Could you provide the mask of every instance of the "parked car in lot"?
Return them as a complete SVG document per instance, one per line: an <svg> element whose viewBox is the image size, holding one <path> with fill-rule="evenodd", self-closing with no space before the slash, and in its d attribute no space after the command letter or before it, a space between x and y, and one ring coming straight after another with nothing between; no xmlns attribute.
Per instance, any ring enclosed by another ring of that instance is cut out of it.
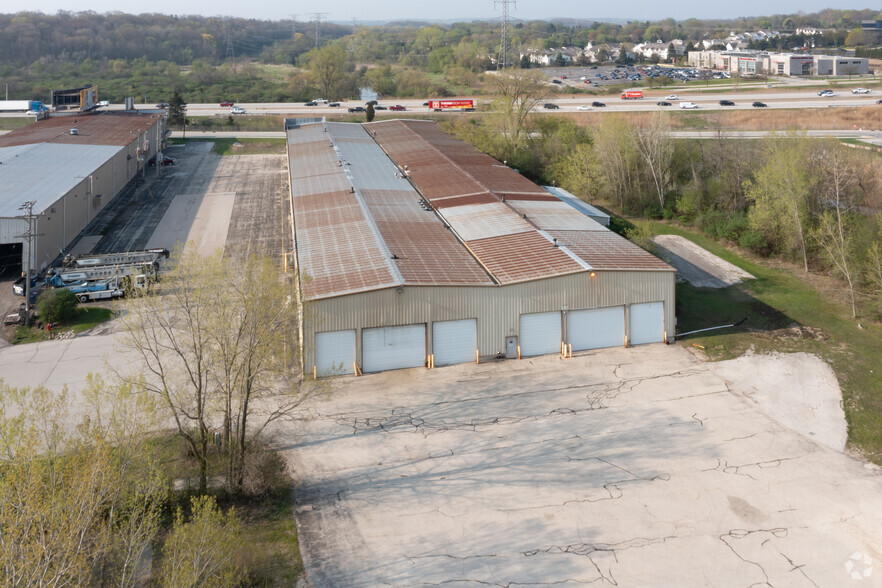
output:
<svg viewBox="0 0 882 588"><path fill-rule="evenodd" d="M593 107L605 107L606 105L605 103L597 101L592 102L592 104Z"/></svg>
<svg viewBox="0 0 882 588"><path fill-rule="evenodd" d="M667 106L671 106L671 102L665 101L661 101L657 102L658 107L659 106L663 106L665 107Z"/></svg>
<svg viewBox="0 0 882 588"><path fill-rule="evenodd" d="M588 111L592 110L592 106L586 105L581 105L577 106L577 108L578 111Z"/></svg>
<svg viewBox="0 0 882 588"><path fill-rule="evenodd" d="M238 106L234 106L230 108L230 113L233 114L238 114L242 115L246 114L246 110L243 108Z"/></svg>
<svg viewBox="0 0 882 588"><path fill-rule="evenodd" d="M348 112L353 113L361 113L366 112L366 111L365 107L358 106L356 107L352 107L348 108Z"/></svg>
<svg viewBox="0 0 882 588"><path fill-rule="evenodd" d="M729 100L720 100L719 103L722 106L734 106L735 104L733 101Z"/></svg>
<svg viewBox="0 0 882 588"><path fill-rule="evenodd" d="M680 108L683 109L698 109L698 105L696 103L687 101L688 102L681 102L680 104Z"/></svg>
<svg viewBox="0 0 882 588"><path fill-rule="evenodd" d="M754 107L767 107L767 104L763 103L765 102L757 101L756 101L752 103L753 108Z"/></svg>
<svg viewBox="0 0 882 588"><path fill-rule="evenodd" d="M831 90L827 89L819 92L818 91L818 96L825 97L834 97L837 95Z"/></svg>
<svg viewBox="0 0 882 588"><path fill-rule="evenodd" d="M406 109L407 108L401 105L394 105L389 107L390 112L391 111L405 111Z"/></svg>
<svg viewBox="0 0 882 588"><path fill-rule="evenodd" d="M543 103L543 108L548 109L559 109L559 107L557 104L551 103L545 103L544 105Z"/></svg>
<svg viewBox="0 0 882 588"><path fill-rule="evenodd" d="M224 107L230 107L234 105L235 104L234 101L223 101L219 103L219 106Z"/></svg>
<svg viewBox="0 0 882 588"><path fill-rule="evenodd" d="M855 94L869 94L871 91L869 89L860 87L852 89L852 93Z"/></svg>

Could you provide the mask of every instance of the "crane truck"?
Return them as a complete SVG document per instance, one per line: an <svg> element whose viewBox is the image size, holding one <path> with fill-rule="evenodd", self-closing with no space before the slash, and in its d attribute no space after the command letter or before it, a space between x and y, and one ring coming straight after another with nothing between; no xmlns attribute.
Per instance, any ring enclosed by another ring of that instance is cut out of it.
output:
<svg viewBox="0 0 882 588"><path fill-rule="evenodd" d="M80 268L90 266L105 266L121 264L144 263L157 263L163 258L169 258L169 250L162 248L139 251L122 252L99 254L87 254L74 256L70 255L65 256L62 262L63 267L73 267Z"/></svg>
<svg viewBox="0 0 882 588"><path fill-rule="evenodd" d="M53 287L62 287L74 282L91 281L103 279L120 278L125 276L144 275L152 277L156 275L157 269L157 262L137 262L135 263L109 265L87 266L80 268L50 268L47 272L47 276L45 280L46 285Z"/></svg>

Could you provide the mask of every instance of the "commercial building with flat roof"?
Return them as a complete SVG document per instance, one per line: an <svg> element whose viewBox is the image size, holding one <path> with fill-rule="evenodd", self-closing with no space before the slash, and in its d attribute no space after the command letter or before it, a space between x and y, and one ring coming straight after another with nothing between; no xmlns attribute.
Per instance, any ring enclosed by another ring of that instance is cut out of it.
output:
<svg viewBox="0 0 882 588"><path fill-rule="evenodd" d="M442 132L434 122L394 120L366 124L322 122L294 125L287 132L298 269L303 273L302 294L307 305L302 324L305 369L318 376L459 363L500 356L515 357L663 341L674 334L674 269L608 229L580 210L490 157Z"/></svg>
<svg viewBox="0 0 882 588"><path fill-rule="evenodd" d="M27 265L39 271L45 269L110 201L140 172L157 152L164 138L164 116L159 113L111 112L94 112L45 118L0 137L0 259L21 259L22 272ZM28 249L26 203L33 203L32 251Z"/></svg>
<svg viewBox="0 0 882 588"><path fill-rule="evenodd" d="M869 62L868 58L844 57L836 57L825 55L816 55L804 53L772 53L764 51L750 50L726 51L707 50L688 52L688 62L691 66L739 73L743 75L760 75L764 74L794 76L805 76L820 75L824 76L865 75L869 74Z"/></svg>

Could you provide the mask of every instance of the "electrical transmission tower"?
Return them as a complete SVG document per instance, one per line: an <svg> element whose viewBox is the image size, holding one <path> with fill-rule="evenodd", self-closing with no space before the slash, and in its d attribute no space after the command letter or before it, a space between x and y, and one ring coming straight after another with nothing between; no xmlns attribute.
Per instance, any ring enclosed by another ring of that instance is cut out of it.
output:
<svg viewBox="0 0 882 588"><path fill-rule="evenodd" d="M507 62L507 58L509 50L508 43L509 8L509 5L516 5L516 0L494 0L494 5L502 5L502 11L501 44L499 57L497 61L497 69L504 69L509 65Z"/></svg>
<svg viewBox="0 0 882 588"><path fill-rule="evenodd" d="M226 52L225 59L235 59L234 47L233 46L230 29L228 24L226 32Z"/></svg>
<svg viewBox="0 0 882 588"><path fill-rule="evenodd" d="M297 20L298 14L294 14L290 15L292 19L292 39L296 37L296 32Z"/></svg>
<svg viewBox="0 0 882 588"><path fill-rule="evenodd" d="M328 13L311 13L312 19L315 23L315 48L319 48L320 44L320 24L323 18L324 20Z"/></svg>

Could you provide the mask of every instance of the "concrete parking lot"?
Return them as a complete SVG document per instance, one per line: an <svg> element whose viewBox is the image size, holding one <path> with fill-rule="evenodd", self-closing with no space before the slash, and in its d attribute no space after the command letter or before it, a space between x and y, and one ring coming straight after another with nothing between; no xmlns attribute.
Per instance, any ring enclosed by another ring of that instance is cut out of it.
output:
<svg viewBox="0 0 882 588"><path fill-rule="evenodd" d="M407 370L339 380L340 387L328 401L315 406L313 420L280 436L299 483L296 493L298 527L306 567L314 586L514 585L723 586L861 586L853 574L869 579L882 554L882 478L878 469L826 447L773 419L732 374L758 373L776 362L738 365L704 363L679 346L653 345L630 349L612 349L564 360L556 356L427 370ZM787 368L766 394L795 407L804 401L799 379L789 378ZM822 372L830 367L813 358Z"/></svg>

